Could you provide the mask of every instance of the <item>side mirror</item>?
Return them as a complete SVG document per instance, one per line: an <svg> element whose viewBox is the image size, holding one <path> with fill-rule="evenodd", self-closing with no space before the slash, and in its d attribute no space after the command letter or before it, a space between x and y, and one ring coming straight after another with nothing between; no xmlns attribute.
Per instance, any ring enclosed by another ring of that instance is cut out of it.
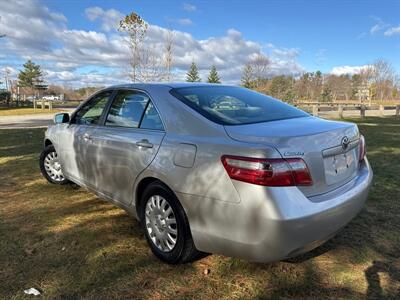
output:
<svg viewBox="0 0 400 300"><path fill-rule="evenodd" d="M69 114L67 113L59 113L54 116L54 122L55 124L68 123L70 119Z"/></svg>

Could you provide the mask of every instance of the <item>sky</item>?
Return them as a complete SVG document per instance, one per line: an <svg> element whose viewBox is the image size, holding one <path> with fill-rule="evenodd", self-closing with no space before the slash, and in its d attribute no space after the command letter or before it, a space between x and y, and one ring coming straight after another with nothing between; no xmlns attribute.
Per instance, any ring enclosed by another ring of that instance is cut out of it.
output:
<svg viewBox="0 0 400 300"><path fill-rule="evenodd" d="M174 32L173 64L176 81L184 80L186 71L193 60L199 66L201 77L205 81L211 65L216 65L223 83L239 83L243 65L260 53L266 55L271 61L269 75L290 75L297 76L305 72L319 71L335 74L354 74L377 59L385 59L392 63L396 70L400 72L400 1L349 1L298 0L286 1L248 0L181 1L177 0L161 1L139 0L135 1L47 0L0 0L0 34L6 34L5 38L0 38L0 76L7 67L15 79L25 60L30 59L42 66L47 82L76 87L88 85L101 86L129 82L128 47L124 37L117 29L118 21L125 15L135 10L149 24L147 45L161 57L168 28Z"/></svg>

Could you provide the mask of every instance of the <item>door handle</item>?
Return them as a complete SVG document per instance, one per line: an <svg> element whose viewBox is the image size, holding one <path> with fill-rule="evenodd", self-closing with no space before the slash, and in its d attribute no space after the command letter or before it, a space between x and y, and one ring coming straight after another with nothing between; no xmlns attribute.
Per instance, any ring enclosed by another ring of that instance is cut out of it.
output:
<svg viewBox="0 0 400 300"><path fill-rule="evenodd" d="M89 134L85 133L83 136L84 141L88 142L88 141L92 140L91 136Z"/></svg>
<svg viewBox="0 0 400 300"><path fill-rule="evenodd" d="M154 145L151 143L146 139L143 139L137 142L136 141L136 145L139 147L148 148L153 148Z"/></svg>

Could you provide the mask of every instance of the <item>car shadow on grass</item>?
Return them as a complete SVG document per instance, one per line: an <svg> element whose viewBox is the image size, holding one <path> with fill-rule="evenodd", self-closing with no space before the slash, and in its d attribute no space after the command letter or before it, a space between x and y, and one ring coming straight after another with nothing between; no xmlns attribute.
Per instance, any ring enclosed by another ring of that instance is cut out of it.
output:
<svg viewBox="0 0 400 300"><path fill-rule="evenodd" d="M136 220L120 209L74 185L68 186L58 186L47 183L39 174L36 156L27 151L18 159L7 160L0 164L1 181L0 186L0 264L2 268L0 272L0 298L23 297L23 290L29 287L38 287L47 298L119 298L123 295L130 298L143 298L154 290L158 290L161 296L164 289L170 289L174 282L163 282L165 288L160 288L156 285L161 281L174 277L179 280L193 272L194 266L190 264L174 267L162 263L153 256L146 244L143 231Z"/></svg>
<svg viewBox="0 0 400 300"><path fill-rule="evenodd" d="M384 274L388 275L389 279L392 283L389 293L391 294L389 298L396 299L400 299L400 269L394 266L394 262L382 261L373 261L373 264L365 270L365 276L368 282L368 288L366 296L366 299L382 299L389 296L387 292L385 293L381 285L381 275ZM397 286L397 289L392 287Z"/></svg>
<svg viewBox="0 0 400 300"><path fill-rule="evenodd" d="M37 159L41 146L42 130L9 131L9 135L0 130L0 158L6 158L0 165L0 280L0 294L6 298L23 298L23 289L33 286L39 287L47 298L217 298L223 297L252 298L346 298L398 298L400 282L399 275L400 231L398 219L400 212L398 197L400 191L397 180L399 162L398 153L400 131L396 132L398 124L394 119L366 118L365 124L381 124L377 126L360 125L360 129L367 137L368 156L375 171L374 183L366 208L362 210L359 216L327 243L290 261L265 264L257 264L233 258L211 255L194 263L181 266L171 266L163 264L152 255L146 244L143 232L137 221L121 210L79 188L68 186L56 186L46 183L38 172ZM211 273L206 276L198 268L210 267Z"/></svg>

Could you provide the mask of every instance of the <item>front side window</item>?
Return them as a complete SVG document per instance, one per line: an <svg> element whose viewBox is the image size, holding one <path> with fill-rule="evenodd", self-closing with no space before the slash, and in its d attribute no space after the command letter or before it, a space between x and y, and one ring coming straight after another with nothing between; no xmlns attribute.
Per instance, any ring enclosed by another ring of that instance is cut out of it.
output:
<svg viewBox="0 0 400 300"><path fill-rule="evenodd" d="M113 91L106 91L96 95L84 104L75 114L73 118L72 123L76 124L87 125L94 125L99 124L103 111Z"/></svg>
<svg viewBox="0 0 400 300"><path fill-rule="evenodd" d="M139 127L140 122L143 114L149 101L149 97L145 94L141 92L135 91L120 91L115 98L110 108L105 124L109 126L128 127L135 128Z"/></svg>
<svg viewBox="0 0 400 300"><path fill-rule="evenodd" d="M308 116L308 114L296 108L285 103L262 94L244 88L229 86L213 87L205 86L198 87L188 87L171 89L170 93L175 97L190 107L210 120L219 124L228 125L248 124Z"/></svg>

